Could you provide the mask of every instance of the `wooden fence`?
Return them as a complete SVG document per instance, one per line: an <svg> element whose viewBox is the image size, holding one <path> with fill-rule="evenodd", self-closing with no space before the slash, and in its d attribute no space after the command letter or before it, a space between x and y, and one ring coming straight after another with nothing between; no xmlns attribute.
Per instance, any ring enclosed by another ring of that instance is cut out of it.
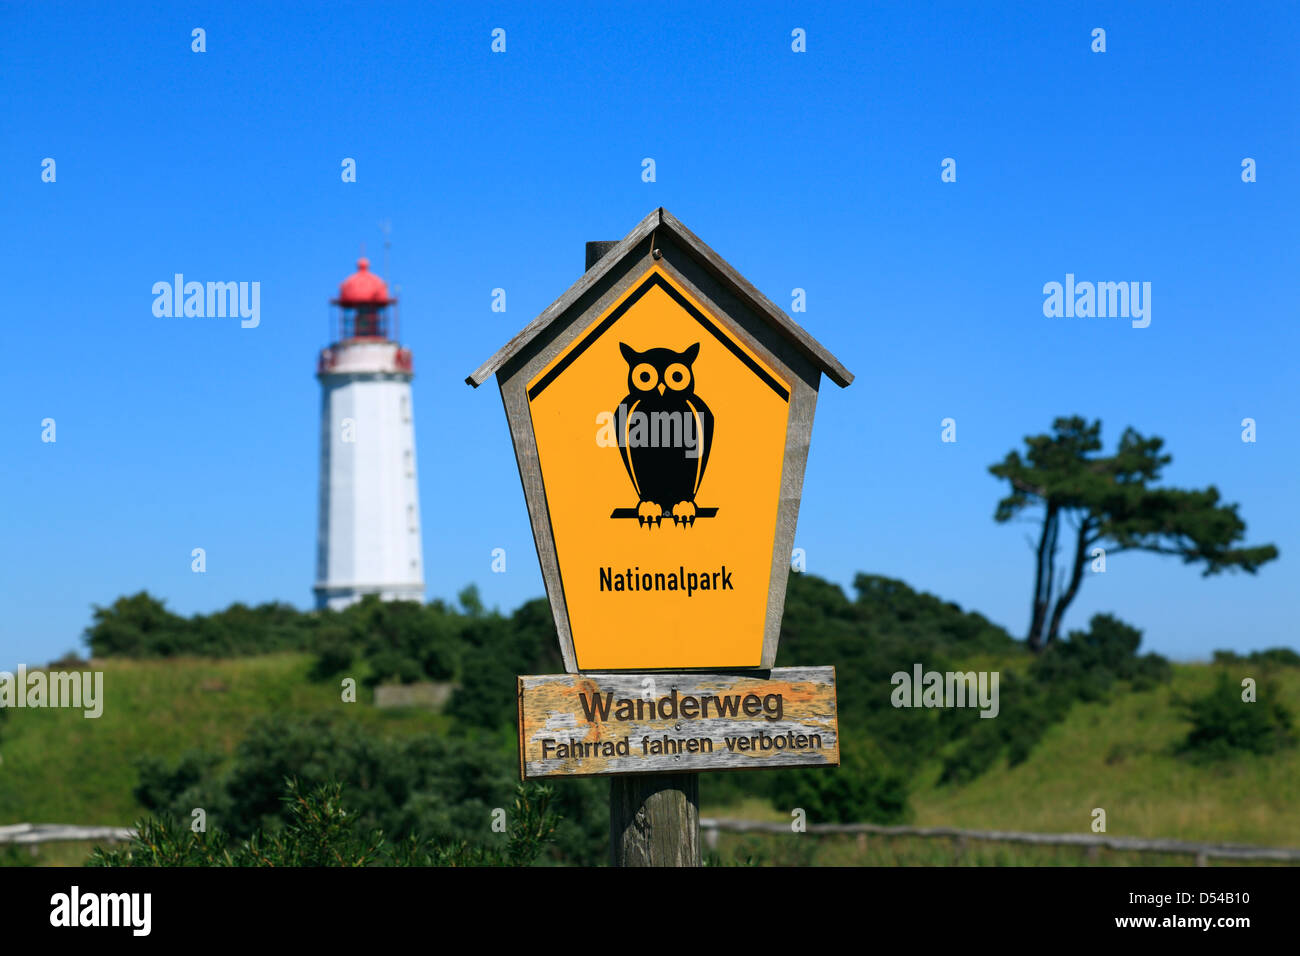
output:
<svg viewBox="0 0 1300 956"><path fill-rule="evenodd" d="M889 826L872 824L814 824L806 825L806 833L817 835L894 836L949 839L960 844L966 841L1002 842L1054 846L1079 846L1095 850L1103 848L1131 852L1148 852L1194 856L1198 865L1205 865L1209 858L1300 863L1300 849L1231 844L1214 844L1093 834L1051 834L1008 831L985 831L940 827ZM0 826L0 844L32 845L49 842L74 841L123 842L134 838L135 830L128 827L26 824ZM782 834L792 834L790 824L714 818L700 818L700 829L707 846L716 849L719 832Z"/></svg>
<svg viewBox="0 0 1300 956"><path fill-rule="evenodd" d="M84 826L57 824L37 824L24 823L0 826L0 844L33 845L50 842L79 841L114 842L124 842L134 838L135 832L134 828L107 826Z"/></svg>
<svg viewBox="0 0 1300 956"><path fill-rule="evenodd" d="M889 826L863 823L859 824L806 824L806 833L821 835L857 835L864 841L867 835L945 838L961 844L970 840L1055 846L1083 846L1094 852L1102 848L1133 852L1150 852L1194 856L1198 865L1206 865L1209 858L1300 863L1300 849L1264 847L1250 845L1197 843L1163 839L1153 839L1095 834L1057 834L968 830L944 827ZM792 834L791 824L727 819L701 818L700 827L706 846L716 849L718 832L784 834Z"/></svg>

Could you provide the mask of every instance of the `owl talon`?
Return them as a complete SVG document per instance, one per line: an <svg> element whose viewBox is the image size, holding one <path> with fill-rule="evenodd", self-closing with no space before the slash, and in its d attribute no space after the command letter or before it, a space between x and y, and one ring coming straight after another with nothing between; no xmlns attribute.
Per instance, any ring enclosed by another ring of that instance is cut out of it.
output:
<svg viewBox="0 0 1300 956"><path fill-rule="evenodd" d="M689 501L682 501L673 506L672 513L673 520L675 525L681 525L692 526L696 517L696 508L693 502Z"/></svg>
<svg viewBox="0 0 1300 956"><path fill-rule="evenodd" d="M662 520L663 510L661 506L653 502L647 501L643 501L638 504L637 511L638 522L640 526L650 526L657 527Z"/></svg>

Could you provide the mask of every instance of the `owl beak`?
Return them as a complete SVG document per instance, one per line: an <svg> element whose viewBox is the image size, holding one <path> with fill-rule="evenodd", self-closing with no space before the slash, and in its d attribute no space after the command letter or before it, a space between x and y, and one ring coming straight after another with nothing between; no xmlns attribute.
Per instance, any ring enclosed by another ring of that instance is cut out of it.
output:
<svg viewBox="0 0 1300 956"><path fill-rule="evenodd" d="M659 394L662 396L665 391L665 385L661 383L657 386Z"/></svg>

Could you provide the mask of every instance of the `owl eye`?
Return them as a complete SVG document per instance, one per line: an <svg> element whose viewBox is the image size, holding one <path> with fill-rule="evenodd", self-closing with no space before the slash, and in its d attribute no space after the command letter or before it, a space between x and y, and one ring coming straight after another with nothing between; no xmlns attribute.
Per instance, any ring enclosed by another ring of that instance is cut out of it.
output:
<svg viewBox="0 0 1300 956"><path fill-rule="evenodd" d="M638 389L645 390L649 390L657 384L658 376L657 372L653 366L647 363L640 363L633 369L632 376L633 383Z"/></svg>
<svg viewBox="0 0 1300 956"><path fill-rule="evenodd" d="M690 383L690 373L688 368L682 363L673 363L667 367L665 374L665 380L667 385L674 390L682 390Z"/></svg>

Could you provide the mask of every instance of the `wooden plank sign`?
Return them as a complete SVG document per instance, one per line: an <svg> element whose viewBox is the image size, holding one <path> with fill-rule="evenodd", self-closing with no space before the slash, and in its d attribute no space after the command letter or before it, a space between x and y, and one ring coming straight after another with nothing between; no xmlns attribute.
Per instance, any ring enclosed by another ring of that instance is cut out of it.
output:
<svg viewBox="0 0 1300 956"><path fill-rule="evenodd" d="M566 671L768 669L774 666L814 408L822 373L844 387L853 377L836 359L668 212L659 208L604 254L567 292L467 379L476 387L494 372L500 385Z"/></svg>
<svg viewBox="0 0 1300 956"><path fill-rule="evenodd" d="M801 766L835 766L840 762L833 667L777 668L766 677L722 673L634 674L620 672L530 676L518 678L521 776L525 780L545 777L761 769Z"/></svg>

